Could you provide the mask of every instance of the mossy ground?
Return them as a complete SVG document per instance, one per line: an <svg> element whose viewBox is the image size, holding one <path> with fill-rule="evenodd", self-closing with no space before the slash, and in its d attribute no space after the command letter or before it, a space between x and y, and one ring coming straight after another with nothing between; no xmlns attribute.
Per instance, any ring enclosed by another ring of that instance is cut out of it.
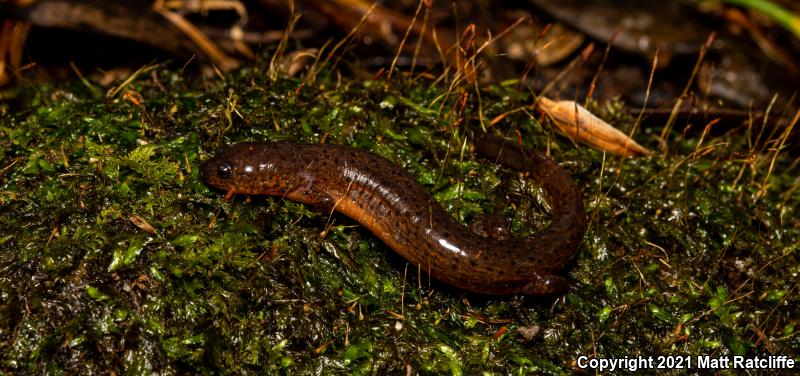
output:
<svg viewBox="0 0 800 376"><path fill-rule="evenodd" d="M571 173L584 194L591 222L578 258L567 272L573 285L564 300L478 296L432 282L351 219L314 212L312 208L272 197L239 198L226 202L198 179L198 165L220 146L242 140L263 140L338 143L376 152L404 166L465 224L481 213L494 212L513 218L512 231L522 236L546 225L547 215L537 189L512 172L472 156L462 131L532 102L532 97L511 85L452 91L442 82L404 79L306 83L301 79L267 80L264 68L251 68L200 82L190 82L178 71L156 68L109 98L79 82L22 87L5 93L0 122L0 367L8 373L90 374L195 373L396 374L408 371L435 374L572 374L577 356L608 357L674 355L786 355L800 361L798 274L800 270L800 197L791 152L750 145L757 136L743 131L714 136L676 134L668 140L669 154L624 160L579 146L541 126L529 111L515 111L492 127L535 148L545 149ZM660 129L643 128L636 139L655 148Z"/></svg>

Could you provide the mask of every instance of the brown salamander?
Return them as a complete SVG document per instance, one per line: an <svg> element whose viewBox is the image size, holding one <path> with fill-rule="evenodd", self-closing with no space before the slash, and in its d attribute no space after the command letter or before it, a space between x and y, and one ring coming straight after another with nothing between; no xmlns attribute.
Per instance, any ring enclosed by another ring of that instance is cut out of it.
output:
<svg viewBox="0 0 800 376"><path fill-rule="evenodd" d="M500 240L480 236L458 222L403 168L376 154L343 146L319 144L307 145L271 143L241 143L230 147L201 165L201 178L207 185L233 194L281 196L293 201L331 208L359 222L404 258L436 279L465 290L488 294L512 294L547 295L565 293L568 287L567 280L557 274L575 257L587 227L587 221L581 197L569 175L550 159L538 152L518 146L496 136L483 135L474 140L477 152L490 159L526 174L542 187L551 208L552 221L547 228L526 238Z"/></svg>

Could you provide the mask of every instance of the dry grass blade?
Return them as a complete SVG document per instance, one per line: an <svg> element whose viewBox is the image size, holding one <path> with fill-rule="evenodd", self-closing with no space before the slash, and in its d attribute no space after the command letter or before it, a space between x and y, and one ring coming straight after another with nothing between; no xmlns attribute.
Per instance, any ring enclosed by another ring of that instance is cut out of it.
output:
<svg viewBox="0 0 800 376"><path fill-rule="evenodd" d="M421 10L423 5L422 1L420 1L413 17L409 26L408 26L399 46L398 46L396 54L392 61L387 78L387 80L391 78L392 74L394 71L398 60L409 36L416 23L419 14Z"/></svg>
<svg viewBox="0 0 800 376"><path fill-rule="evenodd" d="M5 84L9 79L5 69L6 65L6 52L9 48L11 31L10 30L12 26L12 21L4 20L3 22L2 29L0 29L0 85Z"/></svg>
<svg viewBox="0 0 800 376"><path fill-rule="evenodd" d="M115 87L113 87L107 92L106 97L108 99L112 99L116 98L118 94L122 92L141 75L151 71L159 67L159 64L152 64L141 67L136 71L127 77L122 83Z"/></svg>
<svg viewBox="0 0 800 376"><path fill-rule="evenodd" d="M761 197L765 195L769 184L770 178L774 170L778 156L786 145L787 140L792 133L793 129L800 119L800 109L795 114L790 124L785 129L779 140L778 146L773 149L773 153L767 173L765 175L759 191L757 197Z"/></svg>
<svg viewBox="0 0 800 376"><path fill-rule="evenodd" d="M583 142L597 149L609 152L616 155L625 156L643 156L651 154L649 150L643 147L625 134L599 118L577 103L569 100L559 101L554 101L541 96L537 102L540 109L553 119L559 130L577 141Z"/></svg>
<svg viewBox="0 0 800 376"><path fill-rule="evenodd" d="M689 78L680 96L676 101L667 122L662 130L660 140L662 145L666 145L668 136L677 118L677 116L685 98L687 99L690 88L696 77L707 52L711 47L716 37L716 35L713 31L708 37L705 44L701 48L697 60Z"/></svg>
<svg viewBox="0 0 800 376"><path fill-rule="evenodd" d="M306 83L312 83L315 81L317 76L334 56L340 48L349 44L355 37L365 23L373 13L374 10L378 5L377 1L368 9L363 14L356 25L351 29L345 37L333 46L324 59L316 61L310 68L306 76ZM319 50L319 55L320 57L328 43L327 41ZM331 68L335 68L339 60L338 57L334 62Z"/></svg>
<svg viewBox="0 0 800 376"><path fill-rule="evenodd" d="M31 26L28 22L7 19L0 21L3 25L0 29L0 85L7 83L11 77L7 72L10 71L15 73L21 70L21 65L25 41Z"/></svg>
<svg viewBox="0 0 800 376"><path fill-rule="evenodd" d="M179 14L168 9L158 2L153 6L153 10L165 18L192 40L218 67L224 71L229 71L239 67L239 62L235 59L229 57L215 44L193 24Z"/></svg>
<svg viewBox="0 0 800 376"><path fill-rule="evenodd" d="M271 59L268 71L268 77L273 81L278 79L280 71L280 61L283 60L286 48L288 44L290 36L300 18L300 15L296 13L294 1L289 1L290 14L289 21L284 31L277 48Z"/></svg>

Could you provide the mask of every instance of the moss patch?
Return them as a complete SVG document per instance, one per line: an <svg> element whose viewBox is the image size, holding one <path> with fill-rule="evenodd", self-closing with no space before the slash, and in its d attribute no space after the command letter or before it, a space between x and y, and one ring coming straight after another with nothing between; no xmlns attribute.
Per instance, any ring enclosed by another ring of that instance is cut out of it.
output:
<svg viewBox="0 0 800 376"><path fill-rule="evenodd" d="M544 127L527 111L514 111L494 127L533 147L549 147L551 155L572 173L584 196L592 220L577 262L567 271L573 286L563 302L519 296L499 298L473 295L433 282L349 218L317 213L302 205L270 197L239 198L228 203L198 180L198 164L221 145L246 140L338 143L374 151L404 166L458 218L467 224L478 214L496 212L512 218L512 232L524 236L547 224L538 190L512 172L472 156L462 136L464 126L478 127L482 122L533 101L510 86L488 86L480 92L449 92L445 83L362 81L304 83L298 79L267 80L264 68L249 68L219 79L189 83L176 71L156 69L107 100L78 83L21 88L0 109L0 367L9 372L94 373L325 373L376 374L414 372L437 374L573 373L577 356L606 357L673 355L785 355L800 360L798 276L800 269L800 196L789 150L778 154L769 178L765 179L774 151L757 151L742 134L734 132L710 139L674 135L668 145L681 145L667 156L622 160L575 145ZM660 129L645 129L638 137L645 145L655 146Z"/></svg>

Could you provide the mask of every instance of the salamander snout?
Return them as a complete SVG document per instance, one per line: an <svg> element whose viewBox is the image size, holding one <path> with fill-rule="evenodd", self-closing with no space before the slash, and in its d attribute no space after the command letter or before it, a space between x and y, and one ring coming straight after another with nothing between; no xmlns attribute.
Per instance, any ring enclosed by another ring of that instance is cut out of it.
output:
<svg viewBox="0 0 800 376"><path fill-rule="evenodd" d="M217 151L213 157L202 163L199 169L201 180L208 186L222 191L250 195L258 195L271 194L275 184L279 183L282 177L290 176L292 172L293 160L297 158L297 146L288 144L258 143L240 143Z"/></svg>

